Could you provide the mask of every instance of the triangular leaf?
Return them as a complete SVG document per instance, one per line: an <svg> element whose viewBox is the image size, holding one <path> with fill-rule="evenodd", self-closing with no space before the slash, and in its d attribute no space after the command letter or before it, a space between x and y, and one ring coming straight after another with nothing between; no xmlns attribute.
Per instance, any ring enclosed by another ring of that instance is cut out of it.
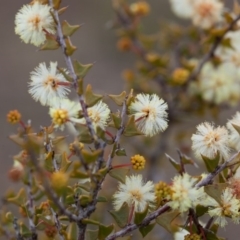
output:
<svg viewBox="0 0 240 240"><path fill-rule="evenodd" d="M127 123L125 128L124 131L123 135L129 137L135 136L138 135L143 135L137 128L135 123L135 119L134 116L131 116Z"/></svg>
<svg viewBox="0 0 240 240"><path fill-rule="evenodd" d="M207 168L208 172L213 172L218 165L219 164L220 156L219 151L218 153L214 159L211 159L203 155L201 155L206 167Z"/></svg>
<svg viewBox="0 0 240 240"><path fill-rule="evenodd" d="M174 168L179 172L181 171L181 167L180 163L177 162L171 157L167 154L165 152L165 155L168 159Z"/></svg>
<svg viewBox="0 0 240 240"><path fill-rule="evenodd" d="M157 218L156 222L164 228L171 233L173 229L172 230L172 226L171 224L174 219L180 214L178 211L170 211L172 212L167 212L163 214Z"/></svg>
<svg viewBox="0 0 240 240"><path fill-rule="evenodd" d="M74 68L76 75L80 78L84 78L93 65L94 64L88 64L84 65L78 62L79 61L74 61Z"/></svg>
<svg viewBox="0 0 240 240"><path fill-rule="evenodd" d="M229 185L226 183L222 183L220 184L216 184L204 186L204 191L210 196L214 199L220 204L222 204L221 197L223 190Z"/></svg>
<svg viewBox="0 0 240 240"><path fill-rule="evenodd" d="M145 209L141 212L135 212L134 223L138 225L139 224L141 223L146 216L148 212L148 205L146 205Z"/></svg>
<svg viewBox="0 0 240 240"><path fill-rule="evenodd" d="M101 240L105 240L108 235L111 234L114 229L114 225L112 224L111 224L107 226L103 225L99 225L98 239Z"/></svg>
<svg viewBox="0 0 240 240"><path fill-rule="evenodd" d="M41 50L55 50L59 48L60 46L58 42L56 40L55 36L48 34L46 34L46 40L44 44L40 49Z"/></svg>
<svg viewBox="0 0 240 240"><path fill-rule="evenodd" d="M114 178L119 181L123 183L125 183L125 179L127 174L128 174L129 170L129 168L120 168L116 169L112 169L109 173L109 175L113 178Z"/></svg>
<svg viewBox="0 0 240 240"><path fill-rule="evenodd" d="M68 56L70 56L76 51L77 47L73 45L72 44L69 38L67 38L66 40L65 38L66 47L66 51L65 51Z"/></svg>
<svg viewBox="0 0 240 240"><path fill-rule="evenodd" d="M26 200L26 193L24 188L21 188L16 196L8 198L7 197L7 201L15 204L19 206L21 206L25 204Z"/></svg>
<svg viewBox="0 0 240 240"><path fill-rule="evenodd" d="M86 88L85 95L85 100L88 107L90 107L94 105L104 97L102 95L94 94L92 90L92 87L89 83Z"/></svg>
<svg viewBox="0 0 240 240"><path fill-rule="evenodd" d="M117 224L120 228L122 228L127 225L129 214L129 208L127 204L128 203L124 203L122 207L117 211L109 211L112 216L115 220Z"/></svg>
<svg viewBox="0 0 240 240"><path fill-rule="evenodd" d="M66 36L70 36L77 31L80 27L80 25L70 25L65 19L62 23L62 27L63 35Z"/></svg>
<svg viewBox="0 0 240 240"><path fill-rule="evenodd" d="M81 155L82 154L85 161L85 162L89 164L95 162L98 158L101 153L102 153L102 149L99 149L92 152L88 151L84 149L81 151Z"/></svg>
<svg viewBox="0 0 240 240"><path fill-rule="evenodd" d="M156 223L151 223L153 224L150 224L144 227L140 227L139 230L142 235L143 238L154 228L155 224Z"/></svg>
<svg viewBox="0 0 240 240"><path fill-rule="evenodd" d="M117 95L108 95L118 106L122 106L124 101L126 97L126 93L124 90L121 94Z"/></svg>

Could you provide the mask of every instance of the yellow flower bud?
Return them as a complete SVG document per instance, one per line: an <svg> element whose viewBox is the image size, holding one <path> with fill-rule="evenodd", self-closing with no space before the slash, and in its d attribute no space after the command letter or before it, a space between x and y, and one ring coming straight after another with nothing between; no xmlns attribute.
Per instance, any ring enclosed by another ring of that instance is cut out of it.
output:
<svg viewBox="0 0 240 240"><path fill-rule="evenodd" d="M146 160L145 159L143 156L139 155L135 155L131 157L131 160L132 166L134 170L140 170L144 169Z"/></svg>
<svg viewBox="0 0 240 240"><path fill-rule="evenodd" d="M18 110L11 110L13 111L9 111L9 113L7 115L7 121L12 124L14 124L19 123L21 119L21 115Z"/></svg>
<svg viewBox="0 0 240 240"><path fill-rule="evenodd" d="M54 190L59 191L60 191L67 186L68 179L68 175L65 173L61 171L56 171L58 172L54 172L51 177L51 184Z"/></svg>
<svg viewBox="0 0 240 240"><path fill-rule="evenodd" d="M127 69L123 71L122 75L123 79L129 82L133 81L135 77L134 74L135 73L131 70Z"/></svg>
<svg viewBox="0 0 240 240"><path fill-rule="evenodd" d="M148 3L144 1L140 1L136 3L132 3L130 6L130 11L135 15L141 16L145 16L149 14L150 10L150 7Z"/></svg>
<svg viewBox="0 0 240 240"><path fill-rule="evenodd" d="M172 79L173 83L181 85L185 83L187 80L189 76L189 71L183 68L178 68L174 70L172 74Z"/></svg>
<svg viewBox="0 0 240 240"><path fill-rule="evenodd" d="M117 48L121 51L129 51L131 49L132 45L131 39L127 37L123 37L119 39L117 43Z"/></svg>
<svg viewBox="0 0 240 240"><path fill-rule="evenodd" d="M161 181L156 184L155 185L155 195L157 199L157 201L159 205L163 205L164 204L166 200L170 199L172 192L171 187L165 182Z"/></svg>

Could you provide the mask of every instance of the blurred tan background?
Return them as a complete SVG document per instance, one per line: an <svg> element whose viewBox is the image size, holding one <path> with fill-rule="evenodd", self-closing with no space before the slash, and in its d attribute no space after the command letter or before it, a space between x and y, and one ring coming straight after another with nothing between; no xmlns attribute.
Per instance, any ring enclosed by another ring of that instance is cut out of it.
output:
<svg viewBox="0 0 240 240"><path fill-rule="evenodd" d="M9 110L18 109L22 114L24 122L31 118L34 129L39 129L41 125L47 125L51 122L48 113L48 109L35 102L28 93L27 83L29 80L29 73L41 62L58 61L59 65L65 67L61 51L38 51L36 47L22 43L19 38L14 32L14 20L16 12L25 4L29 2L20 0L16 1L11 0L5 1L2 0L0 7L0 30L1 34L0 47L0 97L1 95L0 108L1 115L0 122L0 159L1 163L0 174L1 197L7 189L14 186L7 178L7 173L12 164L12 156L18 153L19 147L8 139L8 135L14 133L17 127L6 122L6 115ZM65 19L71 24L84 24L78 32L73 36L72 41L78 48L77 52L73 55L73 59L77 59L82 63L95 63L92 69L85 79L85 84L90 83L97 92L119 94L124 87L124 82L121 77L122 70L133 65L135 57L131 54L118 52L116 48L116 37L114 31L107 29L107 23L115 17L111 7L111 1L107 0L63 0L63 5L69 5L68 11L61 16L61 19ZM180 21L172 15L168 0L148 0L151 6L152 12L148 18L144 20L144 32L151 33L157 31L159 27L158 23L163 19ZM223 235L228 236L229 240L239 239L240 231L234 227L234 235L226 234L233 231L231 228L226 228L226 232L222 231ZM160 227L156 227L158 231L164 232L159 235L159 239L167 239L171 240ZM168 180L172 177L168 175ZM231 4L232 0L227 1ZM170 164L166 165L170 168ZM151 239L147 237L144 239Z"/></svg>

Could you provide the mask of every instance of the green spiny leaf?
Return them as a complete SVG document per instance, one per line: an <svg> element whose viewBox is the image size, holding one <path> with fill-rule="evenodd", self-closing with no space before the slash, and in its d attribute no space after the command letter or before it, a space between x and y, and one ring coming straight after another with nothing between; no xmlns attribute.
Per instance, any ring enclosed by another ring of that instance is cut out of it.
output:
<svg viewBox="0 0 240 240"><path fill-rule="evenodd" d="M94 94L92 90L92 86L89 84L88 83L85 93L85 100L88 107L90 107L94 105L104 97L102 95Z"/></svg>
<svg viewBox="0 0 240 240"><path fill-rule="evenodd" d="M63 35L66 36L70 36L76 32L80 27L80 25L70 25L65 19L62 23L62 27Z"/></svg>
<svg viewBox="0 0 240 240"><path fill-rule="evenodd" d="M80 78L84 78L93 65L94 64L88 64L84 65L78 62L79 61L74 61L74 68L76 75Z"/></svg>
<svg viewBox="0 0 240 240"><path fill-rule="evenodd" d="M127 225L129 214L129 208L127 204L128 203L124 203L122 207L117 211L109 211L112 216L115 220L117 224L120 228L122 228Z"/></svg>

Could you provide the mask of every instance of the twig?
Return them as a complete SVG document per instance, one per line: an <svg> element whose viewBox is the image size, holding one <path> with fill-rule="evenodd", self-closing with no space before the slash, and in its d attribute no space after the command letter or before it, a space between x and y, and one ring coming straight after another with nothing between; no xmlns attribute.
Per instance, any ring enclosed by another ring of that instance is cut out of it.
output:
<svg viewBox="0 0 240 240"><path fill-rule="evenodd" d="M38 236L37 234L36 227L33 220L34 212L34 202L32 194L32 172L31 169L28 175L28 179L27 188L28 198L27 207L29 214L28 213L29 226L32 233L32 240L37 240Z"/></svg>
<svg viewBox="0 0 240 240"><path fill-rule="evenodd" d="M64 240L64 238L62 234L61 233L61 225L58 218L58 214L50 207L50 209L54 218L55 225L58 231L58 235L59 233L60 240Z"/></svg>
<svg viewBox="0 0 240 240"><path fill-rule="evenodd" d="M45 177L44 178L45 174L44 170L40 167L37 159L35 155L32 150L33 149L27 149L28 152L31 160L37 172L40 176L43 182L43 185L45 190L47 194L54 203L58 208L62 214L66 215L69 219L71 221L78 221L78 217L74 214L67 210L65 206L60 202L58 197L50 186L48 181Z"/></svg>
<svg viewBox="0 0 240 240"><path fill-rule="evenodd" d="M49 4L52 8L52 11L55 19L57 23L57 28L58 42L61 47L62 51L64 55L65 60L67 67L68 70L70 74L74 84L73 83L74 88L76 91L77 93L78 85L78 77L75 72L71 58L66 53L67 48L62 30L62 28L58 13L58 11L54 9L54 7L53 0L49 0ZM83 95L80 95L78 94L79 101L82 108L84 118L85 118L88 129L95 143L95 147L98 148L99 148L99 141L95 131L91 120L88 114L87 107L86 103L85 103Z"/></svg>
<svg viewBox="0 0 240 240"><path fill-rule="evenodd" d="M125 101L123 103L121 114L121 122L120 127L117 132L115 137L113 147L111 151L111 152L108 157L107 164L106 164L108 168L111 168L112 161L115 154L115 152L118 147L120 140L120 138L124 131L124 126L125 120L127 109L126 102L126 98Z"/></svg>
<svg viewBox="0 0 240 240"><path fill-rule="evenodd" d="M17 240L24 240L24 239L20 232L19 226L17 222L17 218L15 217L14 216L13 224L16 234Z"/></svg>
<svg viewBox="0 0 240 240"><path fill-rule="evenodd" d="M201 71L205 63L211 59L214 55L215 52L217 48L221 43L227 33L232 30L237 22L240 18L240 15L238 15L230 24L226 29L224 32L221 36L215 38L215 40L207 54L205 55L189 77L188 81L194 80L199 74Z"/></svg>
<svg viewBox="0 0 240 240"><path fill-rule="evenodd" d="M136 229L140 227L144 227L148 225L149 225L150 222L158 217L158 216L167 211L171 208L165 204L164 206L155 211L151 213L139 224L130 224L125 227L121 230L107 237L105 240L113 240L119 237L122 237Z"/></svg>
<svg viewBox="0 0 240 240"><path fill-rule="evenodd" d="M199 188L203 186L207 185L212 181L214 177L220 173L224 168L228 166L228 164L232 161L237 157L239 156L240 152L239 150L238 152L231 156L231 158L223 163L222 165L216 167L216 169L206 177L200 181L200 182L195 185L195 187Z"/></svg>

